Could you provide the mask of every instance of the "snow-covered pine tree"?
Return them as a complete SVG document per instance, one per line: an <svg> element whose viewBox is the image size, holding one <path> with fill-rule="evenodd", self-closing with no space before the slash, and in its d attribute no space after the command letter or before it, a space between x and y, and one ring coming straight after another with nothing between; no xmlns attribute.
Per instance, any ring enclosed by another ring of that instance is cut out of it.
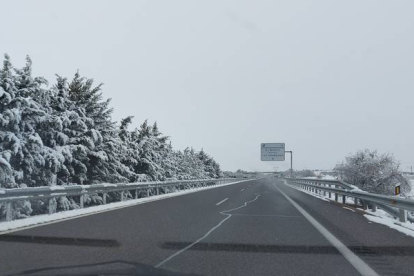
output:
<svg viewBox="0 0 414 276"><path fill-rule="evenodd" d="M26 65L21 69L16 69L12 66L9 56L5 55L2 71L0 69L0 187L16 187L39 186L49 185L55 181L56 177L53 165L48 158L48 154L53 153L52 149L45 147L37 131L40 124L49 117L43 104L46 103L47 93L44 87L47 83L43 78L33 78L31 72L32 63L29 57L26 58ZM12 216L17 218L22 217L26 217L32 213L32 207L30 201L20 201L15 203Z"/></svg>
<svg viewBox="0 0 414 276"><path fill-rule="evenodd" d="M174 180L178 179L177 176L178 170L178 166L177 153L173 150L171 142L169 142L165 147L162 153L162 162L161 166L162 166L164 171L166 180Z"/></svg>
<svg viewBox="0 0 414 276"><path fill-rule="evenodd" d="M164 180L164 171L161 165L161 160L162 156L160 152L161 147L160 142L154 134L152 127L148 123L146 119L138 131L137 139L134 143L138 143L138 148L137 146L139 157L138 164L136 168L137 169L136 173L141 174L146 174L153 180Z"/></svg>
<svg viewBox="0 0 414 276"><path fill-rule="evenodd" d="M66 185L71 183L82 184L88 181L87 174L88 155L94 148L93 138L91 137L88 125L90 120L86 117L83 109L72 101L69 97L69 93L68 84L66 78L58 76L56 82L50 92L50 100L49 112L51 116L41 126L40 134L45 144L56 151L55 158L61 161L61 167L57 174L57 181L59 185Z"/></svg>
<svg viewBox="0 0 414 276"><path fill-rule="evenodd" d="M54 176L49 167L45 158L45 153L43 143L37 132L37 127L47 116L44 107L34 100L44 96L44 89L41 87L47 83L41 78L34 79L31 75L31 60L27 58L26 66L21 70L14 69L7 54L4 59L3 68L0 74L1 93L0 100L0 157L1 169L4 174L2 186L11 187L21 184L32 186L43 186L53 180Z"/></svg>
<svg viewBox="0 0 414 276"><path fill-rule="evenodd" d="M133 116L129 116L121 120L119 130L119 136L122 142L122 153L120 153L120 159L123 165L125 165L130 170L131 174L129 178L130 182L136 182L147 181L151 179L144 174L139 174L138 166L139 166L140 161L138 146L139 146L138 139L139 134L138 130L130 131L127 129L132 122Z"/></svg>
<svg viewBox="0 0 414 276"><path fill-rule="evenodd" d="M177 164L177 178L181 180L188 180L193 179L194 175L193 170L194 172L194 167L193 169L194 164L190 154L190 150L188 147L182 151L177 151L175 155L176 156Z"/></svg>
<svg viewBox="0 0 414 276"><path fill-rule="evenodd" d="M151 131L152 136L157 140L155 151L159 152L160 156L161 157L159 161L163 172L162 180L170 179L171 180L176 178L176 174L177 166L171 142L169 142L169 137L164 135L159 131L158 127L157 122L154 122Z"/></svg>
<svg viewBox="0 0 414 276"><path fill-rule="evenodd" d="M89 129L89 133L92 139L91 141L94 145L94 149L88 153L88 169L87 174L89 183L112 182L110 183L128 182L128 179L133 177L133 173L121 162L121 157L123 145L114 122L112 122L111 114L113 110L109 107L110 99L104 100L101 91L102 83L93 88L93 80L80 77L79 73L76 73L74 78L69 85L69 98L85 111L85 115L89 120L87 125Z"/></svg>

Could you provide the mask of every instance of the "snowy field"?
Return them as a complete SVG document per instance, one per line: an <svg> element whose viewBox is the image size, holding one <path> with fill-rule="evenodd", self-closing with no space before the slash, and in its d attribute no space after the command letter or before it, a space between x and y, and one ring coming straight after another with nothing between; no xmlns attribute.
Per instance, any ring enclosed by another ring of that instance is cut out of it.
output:
<svg viewBox="0 0 414 276"><path fill-rule="evenodd" d="M146 198L135 199L121 202L111 203L104 205L95 206L86 208L67 211L63 211L58 213L41 215L31 217L23 219L20 219L8 222L0 222L0 234L4 234L20 230L34 227L42 225L54 223L62 221L109 211L113 210L137 205L164 199L201 191L235 184L251 180L250 179L213 186L197 188L186 190L160 195L153 196Z"/></svg>
<svg viewBox="0 0 414 276"><path fill-rule="evenodd" d="M410 193L406 196L412 199L414 199L414 176L412 175L404 175L407 179L409 182L411 186L411 190Z"/></svg>
<svg viewBox="0 0 414 276"><path fill-rule="evenodd" d="M357 210L363 212L365 212L364 216L371 222L382 224L414 238L414 224L410 222L403 223L389 214L382 210L378 208L376 212L372 212L371 210L364 210L361 208L357 208L344 206L343 208L350 211L354 212ZM334 193L331 193L331 197L329 197L329 193L323 194L324 193L317 194L309 191L303 190L294 185L290 185L285 180L285 185L318 198L325 201L335 201ZM349 197L346 198L346 203L352 205L354 204L354 199ZM411 181L413 189L414 187L414 179ZM340 195L338 201L343 202ZM332 179L330 178L321 178L324 179ZM413 193L413 190L410 192Z"/></svg>

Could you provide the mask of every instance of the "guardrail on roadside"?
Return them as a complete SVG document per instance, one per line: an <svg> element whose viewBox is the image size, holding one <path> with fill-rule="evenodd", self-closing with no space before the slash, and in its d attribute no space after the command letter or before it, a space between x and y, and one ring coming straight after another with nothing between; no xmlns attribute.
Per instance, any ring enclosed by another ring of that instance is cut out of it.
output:
<svg viewBox="0 0 414 276"><path fill-rule="evenodd" d="M236 178L222 178L219 179L185 180L176 181L154 182L145 182L122 184L107 184L85 185L61 186L53 186L25 188L0 189L0 204L5 204L6 221L11 221L13 218L13 203L20 201L40 200L44 199L48 200L48 214L56 213L56 198L69 196L74 197L79 196L79 207L84 209L84 201L85 195L102 194L102 203L107 204L108 193L119 192L119 201L127 200L126 192L130 192L129 196L136 199L181 190L218 185L243 180Z"/></svg>
<svg viewBox="0 0 414 276"><path fill-rule="evenodd" d="M336 201L339 202L339 197L342 197L342 203L346 204L346 197L350 197L354 199L354 204L358 206L360 202L364 209L371 207L373 212L375 212L377 207L378 206L386 211L394 216L398 216L401 222L407 222L407 211L411 211L414 212L414 201L412 200L401 198L394 196L388 196L370 193L359 190L355 187L342 181L336 180L308 179L300 178L285 178L289 184L297 186L302 189L318 194L323 194L324 197L328 193L330 199L333 193ZM393 212L394 207L398 209L398 212Z"/></svg>

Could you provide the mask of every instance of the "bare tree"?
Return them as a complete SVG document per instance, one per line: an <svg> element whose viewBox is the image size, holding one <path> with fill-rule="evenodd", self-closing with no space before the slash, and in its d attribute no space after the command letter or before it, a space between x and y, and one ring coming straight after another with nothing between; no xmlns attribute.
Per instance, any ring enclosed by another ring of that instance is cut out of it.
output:
<svg viewBox="0 0 414 276"><path fill-rule="evenodd" d="M339 179L356 186L366 191L371 192L388 195L394 194L394 188L398 185L400 185L402 194L409 192L411 188L407 180L403 175L399 168L399 164L391 154L379 154L376 150L372 151L368 149L365 149L347 157L343 163L336 166L334 170L338 173Z"/></svg>

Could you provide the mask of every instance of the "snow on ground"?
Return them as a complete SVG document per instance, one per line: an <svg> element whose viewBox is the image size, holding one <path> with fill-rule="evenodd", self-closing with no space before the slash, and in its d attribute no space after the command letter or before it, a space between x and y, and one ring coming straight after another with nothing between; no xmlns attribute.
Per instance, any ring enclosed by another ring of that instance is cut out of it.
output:
<svg viewBox="0 0 414 276"><path fill-rule="evenodd" d="M316 174L316 176L312 177L305 177L303 178L310 179L317 179L321 180L319 179L326 180L337 180L337 178L331 175Z"/></svg>
<svg viewBox="0 0 414 276"><path fill-rule="evenodd" d="M409 183L411 186L411 190L409 194L406 196L409 198L414 199L414 178L408 178Z"/></svg>
<svg viewBox="0 0 414 276"><path fill-rule="evenodd" d="M337 178L330 174L333 174L333 171L326 171L314 170L315 177L307 177L305 178L316 179L332 180L336 180Z"/></svg>
<svg viewBox="0 0 414 276"><path fill-rule="evenodd" d="M414 237L414 223L408 222L403 223L389 214L382 210L378 208L376 212L372 212L371 210L364 210L358 207L358 210L367 213L363 215L369 220L369 221L385 225L409 236ZM323 192L318 194L302 189L294 185L288 184L285 180L285 185L325 201L335 201L334 193L332 193L330 198L328 192L323 196ZM346 204L354 204L354 199L346 196ZM355 212L355 210L347 207L342 208ZM340 195L337 201L342 202L342 198ZM359 191L363 190L358 189ZM414 180L412 183L414 184Z"/></svg>
<svg viewBox="0 0 414 276"><path fill-rule="evenodd" d="M382 224L396 230L409 236L414 237L414 224L410 222L401 223L397 218L396 220L395 218L384 211L379 209L378 208L376 212L372 212L371 210L364 210L367 214L364 215L368 220L377 223Z"/></svg>
<svg viewBox="0 0 414 276"><path fill-rule="evenodd" d="M52 214L39 215L27 218L6 222L0 222L0 234L3 234L16 231L18 229L35 227L44 224L48 224L70 219L113 210L132 206L145 203L164 199L192 193L205 190L231 185L251 180L249 179L213 186L189 189L166 194L153 196L146 198L134 199L121 202L110 203L108 204L67 211L64 211Z"/></svg>
<svg viewBox="0 0 414 276"><path fill-rule="evenodd" d="M326 175L322 177L322 179L329 180L336 180L337 178L333 176L329 175Z"/></svg>

